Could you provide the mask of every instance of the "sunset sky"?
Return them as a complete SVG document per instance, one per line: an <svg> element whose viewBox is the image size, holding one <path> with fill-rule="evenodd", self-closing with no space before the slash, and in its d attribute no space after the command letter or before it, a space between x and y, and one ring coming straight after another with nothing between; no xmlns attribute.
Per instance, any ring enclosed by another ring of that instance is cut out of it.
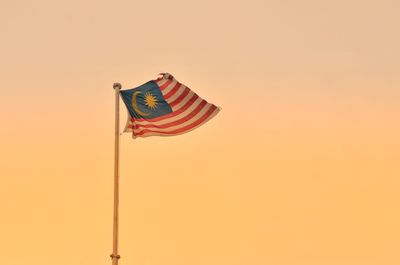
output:
<svg viewBox="0 0 400 265"><path fill-rule="evenodd" d="M296 0L111 1L53 0L3 1L0 10L0 79L1 83L0 116L2 123L0 133L0 256L2 265L88 265L111 264L112 236L114 113L114 82L120 82L124 89L133 88L157 77L158 73L168 72L208 101L221 107L222 111L204 126L182 136L140 138L133 140L129 134L121 135L120 265L400 265L400 2L392 0L371 1L351 0ZM121 101L121 127L125 126L126 112Z"/></svg>

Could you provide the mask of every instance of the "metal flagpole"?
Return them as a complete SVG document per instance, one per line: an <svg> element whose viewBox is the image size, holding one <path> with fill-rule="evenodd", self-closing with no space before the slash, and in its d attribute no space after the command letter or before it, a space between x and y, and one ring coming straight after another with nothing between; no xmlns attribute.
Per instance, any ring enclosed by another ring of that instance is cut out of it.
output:
<svg viewBox="0 0 400 265"><path fill-rule="evenodd" d="M118 261L120 257L118 253L118 216L119 194L119 96L121 87L121 83L113 83L113 87L115 91L115 138L114 161L114 202L113 225L113 252L110 256L112 260L112 265L118 265Z"/></svg>

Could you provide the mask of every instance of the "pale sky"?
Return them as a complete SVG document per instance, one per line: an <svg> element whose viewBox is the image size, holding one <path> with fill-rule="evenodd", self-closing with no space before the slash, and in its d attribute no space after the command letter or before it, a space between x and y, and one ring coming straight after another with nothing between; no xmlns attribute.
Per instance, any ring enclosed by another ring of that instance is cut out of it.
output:
<svg viewBox="0 0 400 265"><path fill-rule="evenodd" d="M0 147L0 257L5 265L86 265L111 264L114 119L114 82L120 82L124 88L132 88L157 77L159 72L168 72L208 101L222 107L222 111L205 125L190 133L174 137L154 137L132 140L129 134L121 135L120 264L157 265L400 265L400 138L400 32L399 1L375 1L293 1L224 1L6 1L2 0L0 11L1 57ZM121 103L121 128L126 118L126 111Z"/></svg>

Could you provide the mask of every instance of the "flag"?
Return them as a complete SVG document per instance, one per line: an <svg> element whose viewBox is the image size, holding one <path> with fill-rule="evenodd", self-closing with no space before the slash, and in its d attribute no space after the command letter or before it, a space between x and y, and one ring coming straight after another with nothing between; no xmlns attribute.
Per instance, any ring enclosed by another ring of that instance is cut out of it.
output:
<svg viewBox="0 0 400 265"><path fill-rule="evenodd" d="M202 125L216 115L220 110L220 108L207 102L187 87L179 82L170 74L165 73L157 79L150 81L136 88L121 91L121 96L128 110L128 120L124 132L133 132L133 138L140 137L157 136L169 136L182 134L192 130Z"/></svg>

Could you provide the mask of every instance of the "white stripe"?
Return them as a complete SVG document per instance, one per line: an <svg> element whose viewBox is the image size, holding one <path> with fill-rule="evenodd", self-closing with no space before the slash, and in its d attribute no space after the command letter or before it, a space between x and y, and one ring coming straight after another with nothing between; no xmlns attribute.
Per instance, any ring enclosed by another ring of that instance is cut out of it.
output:
<svg viewBox="0 0 400 265"><path fill-rule="evenodd" d="M164 79L163 77L163 79L156 81L156 84L160 87L166 83L167 81L167 79Z"/></svg>
<svg viewBox="0 0 400 265"><path fill-rule="evenodd" d="M186 86L181 84L181 85L177 91L170 97L167 100L166 98L167 103L171 104L169 103L171 103L183 93L186 88Z"/></svg>
<svg viewBox="0 0 400 265"><path fill-rule="evenodd" d="M182 108L195 94L193 91L190 91L187 96L183 99L182 100L181 102L174 106L172 106L172 108L173 112L174 112ZM198 99L202 100L199 96Z"/></svg>
<svg viewBox="0 0 400 265"><path fill-rule="evenodd" d="M175 130L180 129L189 125L195 122L203 116L212 106L212 104L207 104L201 109L202 110L193 117L187 121L183 123L177 124L179 125L172 126L165 128L142 128L134 129L134 133L138 133L144 130L154 130L164 132L171 132Z"/></svg>
<svg viewBox="0 0 400 265"><path fill-rule="evenodd" d="M197 100L195 100L191 106L181 113L176 116L171 117L163 120L152 122L144 120L145 121L135 121L136 124L140 126L141 125L149 125L149 124L153 125L157 125L157 126L169 123L180 119L187 116L188 115L194 111L197 107L203 100L201 98L197 98Z"/></svg>
<svg viewBox="0 0 400 265"><path fill-rule="evenodd" d="M168 73L164 73L163 76L163 78L167 79L172 75Z"/></svg>
<svg viewBox="0 0 400 265"><path fill-rule="evenodd" d="M174 80L163 90L161 90L162 94L165 95L170 91L174 88L173 87L178 83L176 82L178 81Z"/></svg>
<svg viewBox="0 0 400 265"><path fill-rule="evenodd" d="M141 137L156 136L171 136L183 134L191 131L199 127L207 122L219 113L220 109L221 108L216 108L214 112L205 120L203 122L192 128L181 132L180 133L170 134L166 134L162 132L157 132L151 131L147 132L142 135L138 135L138 136L133 135L133 138ZM153 129L159 131L161 130Z"/></svg>

